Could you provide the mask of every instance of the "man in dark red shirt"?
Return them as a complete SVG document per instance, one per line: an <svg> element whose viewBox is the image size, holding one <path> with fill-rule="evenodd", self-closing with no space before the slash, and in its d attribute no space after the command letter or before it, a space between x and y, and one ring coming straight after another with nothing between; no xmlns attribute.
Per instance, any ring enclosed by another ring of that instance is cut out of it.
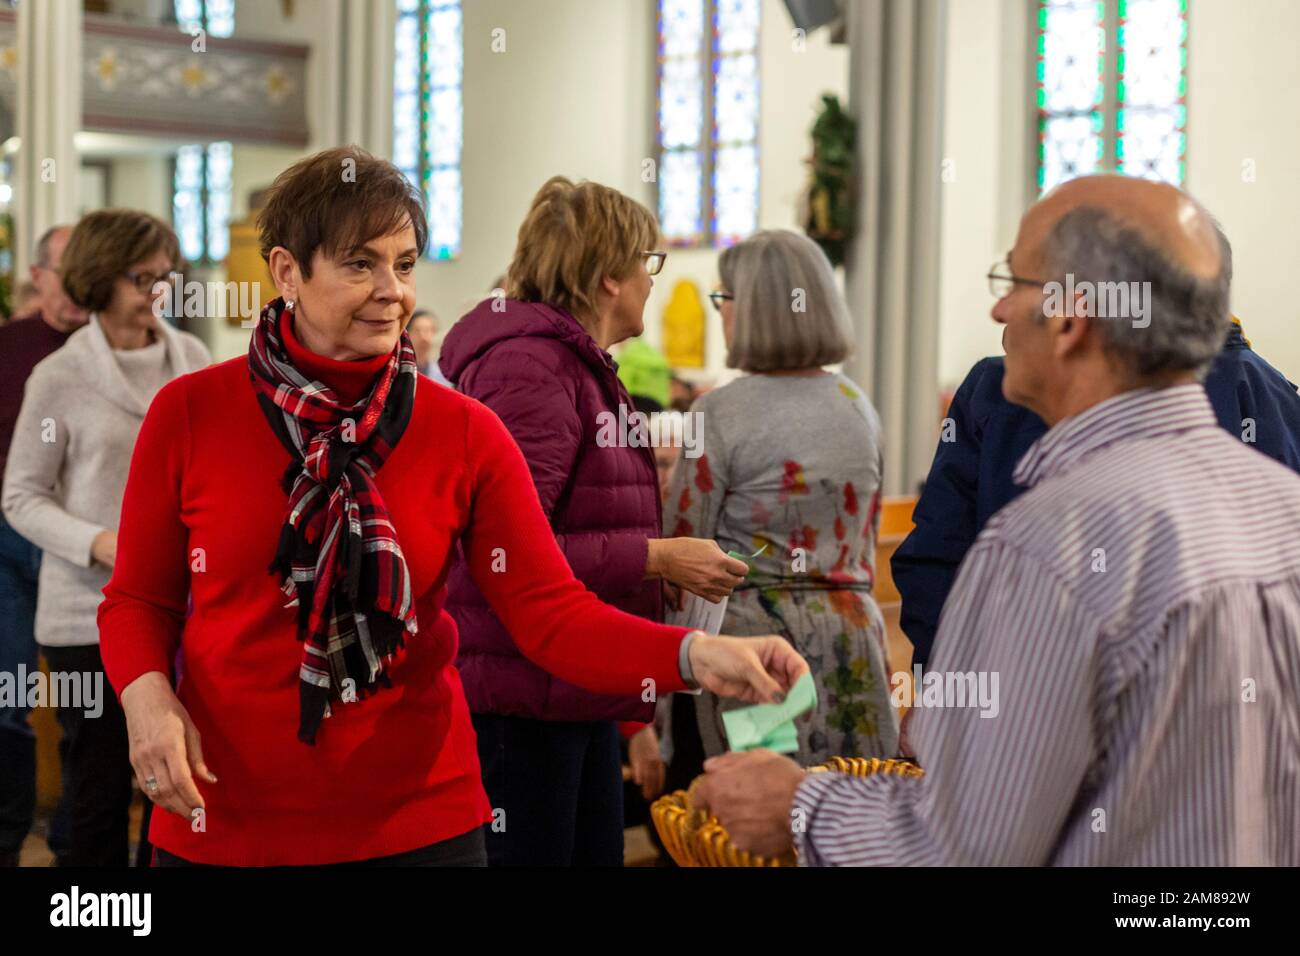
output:
<svg viewBox="0 0 1300 956"><path fill-rule="evenodd" d="M62 287L58 269L72 226L55 226L40 237L30 275L38 293L34 310L0 327L0 475L4 469L27 378L36 364L63 345L70 335L89 321L86 313L72 304ZM34 621L40 552L0 518L0 672L18 676L21 666L29 675L37 669ZM18 699L13 706L0 705L0 867L17 865L19 850L31 826L35 800L35 737L29 725L25 703L27 681L16 687Z"/></svg>

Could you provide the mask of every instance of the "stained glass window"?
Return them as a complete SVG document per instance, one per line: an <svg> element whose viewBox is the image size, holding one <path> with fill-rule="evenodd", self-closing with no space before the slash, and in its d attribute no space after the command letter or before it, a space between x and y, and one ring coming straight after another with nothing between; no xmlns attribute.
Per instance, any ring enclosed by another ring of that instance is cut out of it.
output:
<svg viewBox="0 0 1300 956"><path fill-rule="evenodd" d="M706 0L661 0L659 11L658 135L660 155L657 179L659 190L659 216L666 239L677 245L693 245L704 241L705 111L704 57Z"/></svg>
<svg viewBox="0 0 1300 956"><path fill-rule="evenodd" d="M1185 0L1040 0L1037 55L1037 93L1039 149L1038 186L1043 192L1062 182L1097 171L1110 171L1182 185L1185 177L1187 21Z"/></svg>
<svg viewBox="0 0 1300 956"><path fill-rule="evenodd" d="M425 195L429 220L429 258L448 260L457 257L461 247L463 204L461 161L463 133L463 66L462 13L460 0L396 0L397 17L395 39L393 161Z"/></svg>
<svg viewBox="0 0 1300 956"><path fill-rule="evenodd" d="M235 18L235 0L174 0L173 7L177 23L184 32L191 33L202 28L210 35L220 37L228 37L233 34Z"/></svg>
<svg viewBox="0 0 1300 956"><path fill-rule="evenodd" d="M176 155L173 180L173 224L179 238L183 257L190 263L213 264L223 261L229 252L229 227L232 204L232 144L227 142L181 146ZM203 28L210 36L229 37L234 31L234 0L174 0L174 14L180 29L189 33Z"/></svg>
<svg viewBox="0 0 1300 956"><path fill-rule="evenodd" d="M206 145L189 145L180 147L176 155L173 183L173 224L180 241L182 255L190 263L214 264L223 261L229 252L229 230L232 190L232 145L228 142L216 142Z"/></svg>
<svg viewBox="0 0 1300 956"><path fill-rule="evenodd" d="M748 236L757 229L759 172L758 133L760 94L758 53L762 0L660 0L658 24L658 200L660 224L667 241L674 245L728 245Z"/></svg>
<svg viewBox="0 0 1300 956"><path fill-rule="evenodd" d="M1186 0L1120 0L1118 14L1117 117L1116 164L1121 173L1181 184L1185 176L1187 31Z"/></svg>

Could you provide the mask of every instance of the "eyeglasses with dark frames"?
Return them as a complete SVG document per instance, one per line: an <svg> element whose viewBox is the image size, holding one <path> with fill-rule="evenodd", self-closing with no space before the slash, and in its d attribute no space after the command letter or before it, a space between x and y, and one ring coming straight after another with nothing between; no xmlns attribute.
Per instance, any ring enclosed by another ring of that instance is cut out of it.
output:
<svg viewBox="0 0 1300 956"><path fill-rule="evenodd" d="M719 290L710 292L709 297L715 308L720 312L724 301L734 301L735 295Z"/></svg>
<svg viewBox="0 0 1300 956"><path fill-rule="evenodd" d="M134 272L123 272L123 277L128 279L140 293L149 293L157 283L171 284L177 274L174 270L170 270L165 273L156 274L148 271Z"/></svg>
<svg viewBox="0 0 1300 956"><path fill-rule="evenodd" d="M1000 299L1008 295L1017 284L1037 287L1041 288L1045 283L1041 280L1017 276L1012 273L1008 259L1003 258L993 265L986 277L989 283L989 288L994 297Z"/></svg>
<svg viewBox="0 0 1300 956"><path fill-rule="evenodd" d="M644 251L641 253L646 259L646 265L647 273L652 276L658 275L662 269L667 256L667 251L656 250L654 251Z"/></svg>

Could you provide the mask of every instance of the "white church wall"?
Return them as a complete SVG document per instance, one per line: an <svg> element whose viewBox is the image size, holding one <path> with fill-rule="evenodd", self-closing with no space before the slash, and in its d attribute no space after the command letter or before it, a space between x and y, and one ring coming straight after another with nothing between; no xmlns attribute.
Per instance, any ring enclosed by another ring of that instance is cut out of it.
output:
<svg viewBox="0 0 1300 956"><path fill-rule="evenodd" d="M654 185L642 181L643 160L654 156L654 2L642 0L597 5L581 0L549 0L545 5L483 0L465 6L465 150L463 160L466 216L461 257L454 262L422 263L417 272L421 303L437 310L444 329L483 297L508 264L519 226L535 191L552 174L592 179L623 191L654 208ZM834 92L844 99L847 80L847 48L830 46L824 30L808 38L805 53L793 50L791 21L780 0L765 0L761 55L762 82L760 227L797 228L797 200L805 182L808 133L822 92ZM647 340L660 343L660 318L674 283L690 278L706 293L716 280L716 249L672 250L646 308ZM719 323L710 315L706 352L711 376L722 371L724 354ZM506 53L491 52L492 29L505 28Z"/></svg>
<svg viewBox="0 0 1300 956"><path fill-rule="evenodd" d="M543 4L520 4L505 0L481 0L464 7L464 149L461 163L465 213L460 257L450 261L421 263L416 272L421 303L437 311L443 330L489 293L492 283L507 267L520 223L536 190L552 175L592 179L631 193L639 190L640 159L644 154L646 105L637 98L647 88L634 82L639 73L649 70L651 23L644 3L589 4L578 0L557 0ZM496 29L505 32L497 35L499 53L492 48Z"/></svg>
<svg viewBox="0 0 1300 956"><path fill-rule="evenodd" d="M170 164L166 155L150 154L117 157L111 160L110 186L112 206L143 210L167 222L171 221L171 203L172 199L169 176Z"/></svg>
<svg viewBox="0 0 1300 956"><path fill-rule="evenodd" d="M1297 305L1288 287L1296 262L1295 222L1300 221L1300 129L1294 103L1300 92L1300 63L1288 40L1300 31L1300 5L1288 0L1191 0L1189 8L1187 189L1219 218L1234 247L1235 271L1233 305L1256 349L1293 380L1300 381L1300 336L1296 335ZM1028 120L1032 93L1024 84L1034 24L1026 0L962 0L949 6L944 155L955 160L957 179L944 188L940 352L940 381L955 386L980 357L1001 353L999 327L988 317L992 302L983 277L989 265L1012 245L1020 213L1032 198L1030 154L1033 130Z"/></svg>
<svg viewBox="0 0 1300 956"><path fill-rule="evenodd" d="M989 265L1010 247L1013 236L1006 236L999 215L1000 194L999 173L1002 111L1013 107L1004 101L1001 62L1019 51L1022 61L1029 44L1018 34L1004 34L1005 0L967 0L949 5L945 86L944 167L934 173L942 177L942 230L940 287L939 382L956 383L980 356L1000 353L1000 331L988 314L993 303L985 278Z"/></svg>
<svg viewBox="0 0 1300 956"><path fill-rule="evenodd" d="M476 0L465 4L464 147L462 162L465 216L461 256L450 262L422 262L417 271L420 304L438 312L443 331L488 293L491 284L507 267L520 223L536 190L552 174L591 179L621 190L655 208L655 184L642 181L643 161L654 156L655 3L651 0L592 3L588 0L548 0L545 4L500 0ZM808 133L823 91L846 97L848 48L830 45L825 29L811 35L800 52L794 43L793 26L781 0L765 0L760 60L762 73L760 227L798 229L797 208L807 177ZM235 35L313 44L312 77L322 76L327 40L320 31L329 0L296 0L293 16L286 18L280 3L239 3ZM646 308L647 339L659 345L661 316L674 283L690 278L706 293L716 281L717 249L674 250ZM290 148L235 145L233 217L245 214L249 194L308 151ZM169 217L170 191L165 164L155 162L147 171L130 159L118 159L124 174L116 179L141 196L141 208ZM212 321L201 330L217 358L231 357L246 349L247 332ZM722 373L725 349L716 315L709 313L706 353L708 378ZM313 149L330 146L319 137L319 95L312 96ZM505 51L493 52L496 29L504 29Z"/></svg>
<svg viewBox="0 0 1300 956"><path fill-rule="evenodd" d="M1300 200L1300 59L1295 52L1295 37L1300 34L1300 5L1290 0L1191 0L1189 7L1188 96L1188 189L1219 219L1234 248L1233 307L1255 349L1293 381L1300 382L1300 307L1292 285L1296 278Z"/></svg>

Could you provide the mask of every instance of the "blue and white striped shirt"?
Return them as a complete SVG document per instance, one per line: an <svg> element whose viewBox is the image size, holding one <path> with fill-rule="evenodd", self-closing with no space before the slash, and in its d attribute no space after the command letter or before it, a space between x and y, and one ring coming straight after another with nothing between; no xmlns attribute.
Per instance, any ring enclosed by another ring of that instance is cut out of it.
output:
<svg viewBox="0 0 1300 956"><path fill-rule="evenodd" d="M1033 487L989 521L963 563L941 618L931 668L940 674L998 674L996 717L973 707L920 707L910 727L924 779L811 774L797 790L791 824L802 864L811 865L1300 865L1300 477L1221 430L1200 384L1125 392L1059 423L1034 444L1017 465L1016 482Z"/></svg>

